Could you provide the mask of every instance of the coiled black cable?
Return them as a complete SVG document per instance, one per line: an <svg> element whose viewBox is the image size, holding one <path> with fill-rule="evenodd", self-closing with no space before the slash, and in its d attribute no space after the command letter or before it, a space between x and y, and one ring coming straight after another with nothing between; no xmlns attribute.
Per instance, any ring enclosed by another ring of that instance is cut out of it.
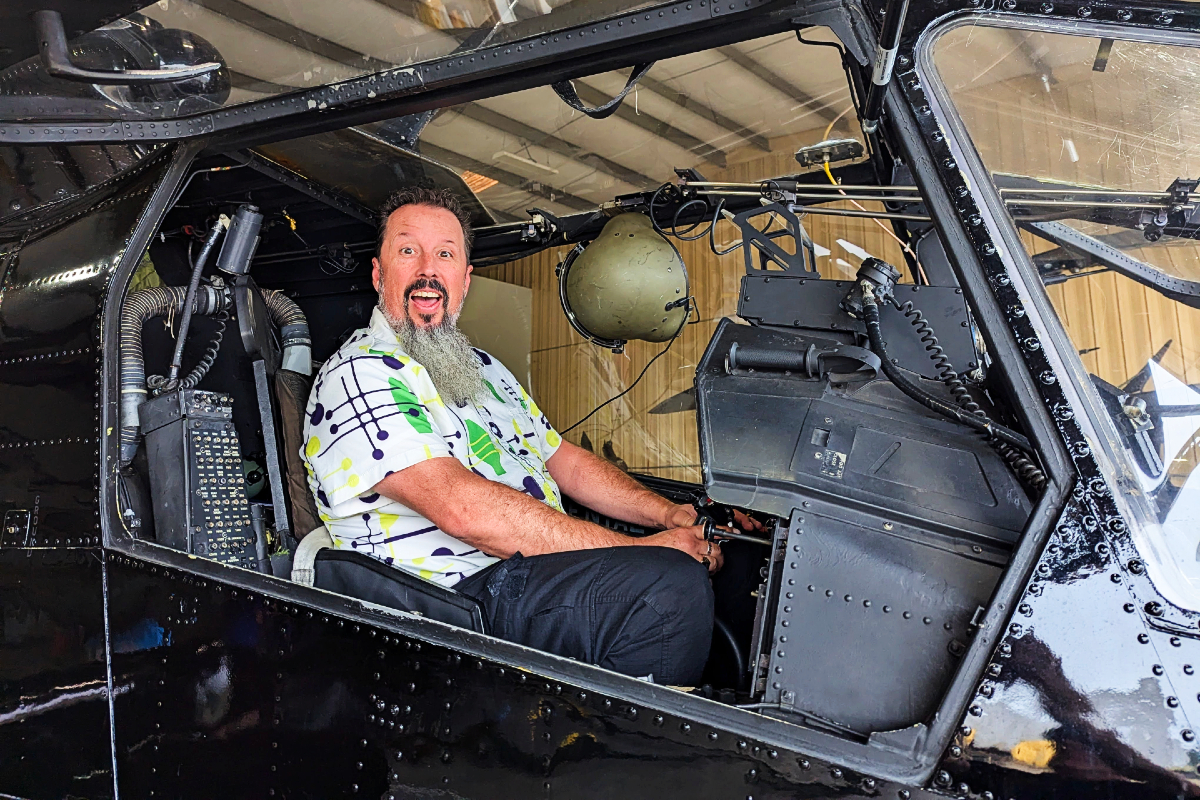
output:
<svg viewBox="0 0 1200 800"><path fill-rule="evenodd" d="M956 404L966 412L987 420L987 415L973 398L942 348L933 328L911 301L899 303L893 298L892 303L909 321L919 334L921 341L934 364L938 377L948 389ZM988 436L988 442L1007 463L1023 482L1039 491L1045 487L1047 478L1028 455L1017 448L993 436Z"/></svg>
<svg viewBox="0 0 1200 800"><path fill-rule="evenodd" d="M871 285L864 281L861 285L863 293L863 317L872 349L880 358L881 368L890 381L903 393L930 410L957 421L966 426L981 431L1023 451L1032 452L1032 446L1026 437L986 417L970 413L927 392L910 381L891 361L886 352L882 337L878 304Z"/></svg>
<svg viewBox="0 0 1200 800"><path fill-rule="evenodd" d="M226 326L230 316L228 310L221 310L216 317L217 327L210 342L198 363L184 379L179 383L180 389L192 389L204 378L213 365L219 352Z"/></svg>

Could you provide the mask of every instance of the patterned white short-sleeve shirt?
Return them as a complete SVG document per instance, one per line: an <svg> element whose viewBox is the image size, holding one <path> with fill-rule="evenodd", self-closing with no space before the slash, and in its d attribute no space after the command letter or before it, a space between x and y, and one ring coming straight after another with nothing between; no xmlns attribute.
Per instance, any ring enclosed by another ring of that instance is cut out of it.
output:
<svg viewBox="0 0 1200 800"><path fill-rule="evenodd" d="M532 496L561 512L561 495L545 463L561 444L560 436L511 372L488 354L477 349L488 394L462 407L448 406L441 399L424 367L407 355L384 316L376 308L369 326L354 333L318 373L307 407L303 456L318 510L337 548L354 549L447 587L498 560L449 535L418 513L371 490L382 478L430 458L453 456L473 472Z"/></svg>

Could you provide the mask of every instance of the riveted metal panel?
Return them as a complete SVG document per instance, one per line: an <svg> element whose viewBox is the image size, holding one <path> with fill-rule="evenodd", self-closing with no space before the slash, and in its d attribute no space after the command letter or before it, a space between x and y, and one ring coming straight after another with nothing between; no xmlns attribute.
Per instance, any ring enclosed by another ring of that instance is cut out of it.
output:
<svg viewBox="0 0 1200 800"><path fill-rule="evenodd" d="M111 797L113 788L106 678L102 556L98 549L52 550L0 549L0 796L28 798Z"/></svg>
<svg viewBox="0 0 1200 800"><path fill-rule="evenodd" d="M926 793L727 731L689 715L671 712L490 658L423 640L367 621L121 554L109 553L114 685L133 687L115 698L117 764L122 794L141 797L241 796L303 798L517 797L630 798L692 797L924 797Z"/></svg>

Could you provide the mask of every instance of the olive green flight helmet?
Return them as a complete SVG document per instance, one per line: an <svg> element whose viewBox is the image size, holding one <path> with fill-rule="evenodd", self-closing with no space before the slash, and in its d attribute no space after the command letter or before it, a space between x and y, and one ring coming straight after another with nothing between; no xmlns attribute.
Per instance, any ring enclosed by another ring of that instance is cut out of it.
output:
<svg viewBox="0 0 1200 800"><path fill-rule="evenodd" d="M593 242L574 248L559 268L559 290L563 309L575 330L593 343L620 351L627 340L661 342L673 339L686 323L689 315L689 283L683 259L672 243L654 229L649 218L641 213L629 212L613 217Z"/></svg>

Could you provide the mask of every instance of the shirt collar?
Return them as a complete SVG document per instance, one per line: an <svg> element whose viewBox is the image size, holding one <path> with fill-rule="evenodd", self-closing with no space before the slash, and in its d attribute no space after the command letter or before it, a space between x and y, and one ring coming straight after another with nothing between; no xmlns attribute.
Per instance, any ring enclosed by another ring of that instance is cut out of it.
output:
<svg viewBox="0 0 1200 800"><path fill-rule="evenodd" d="M373 311L369 325L369 329L372 336L377 339L396 344L400 344L398 337L381 310L377 305Z"/></svg>

